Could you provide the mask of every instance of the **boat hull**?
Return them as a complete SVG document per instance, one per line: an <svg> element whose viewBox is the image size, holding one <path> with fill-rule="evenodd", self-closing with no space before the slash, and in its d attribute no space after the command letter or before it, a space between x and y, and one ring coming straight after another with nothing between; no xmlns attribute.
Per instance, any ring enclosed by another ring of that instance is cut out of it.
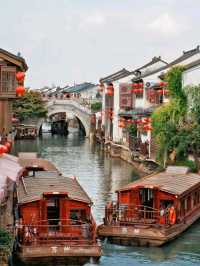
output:
<svg viewBox="0 0 200 266"><path fill-rule="evenodd" d="M194 215L187 218L183 223L177 224L171 226L169 225L164 227L160 226L142 225L135 225L129 226L122 225L118 226L114 225L100 225L97 229L97 234L100 239L104 239L107 238L111 243L128 246L161 246L170 241L178 237L182 233L190 227L196 220L200 218L200 213L198 212Z"/></svg>
<svg viewBox="0 0 200 266"><path fill-rule="evenodd" d="M102 254L101 250L101 246L97 245L93 246L64 246L53 245L49 246L21 246L16 255L17 255L17 259L21 262L26 265L38 265L38 262L40 262L40 266L42 264L46 265L46 263L55 265L55 262L60 264L59 265L70 263L77 263L80 265L84 264L90 260L94 261L98 261L100 258Z"/></svg>

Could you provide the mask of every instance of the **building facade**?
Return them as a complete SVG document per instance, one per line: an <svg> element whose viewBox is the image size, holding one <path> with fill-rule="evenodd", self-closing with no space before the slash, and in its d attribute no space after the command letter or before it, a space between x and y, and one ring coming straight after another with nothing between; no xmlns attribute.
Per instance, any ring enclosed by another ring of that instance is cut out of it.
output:
<svg viewBox="0 0 200 266"><path fill-rule="evenodd" d="M9 52L2 49L0 49L0 131L1 135L3 133L8 134L12 127L12 101L16 99L16 88L17 84L16 77L16 73L19 71L25 72L28 69L27 65L25 61L21 56L17 56Z"/></svg>
<svg viewBox="0 0 200 266"><path fill-rule="evenodd" d="M139 154L143 156L142 158L155 160L156 154L156 144L152 138L151 115L154 110L163 104L169 102L169 93L166 82L162 81L166 72L171 68L178 65L183 65L186 69L183 75L183 81L184 85L195 82L197 83L199 77L198 73L200 62L200 52L199 47L185 52L180 56L171 62L169 64L160 57L155 57L149 62L143 66L132 71L130 71L123 69L100 80L103 93L102 114L102 127L104 130L105 142L111 142L115 144L121 145L132 152L136 155ZM197 73L195 78L194 73Z"/></svg>

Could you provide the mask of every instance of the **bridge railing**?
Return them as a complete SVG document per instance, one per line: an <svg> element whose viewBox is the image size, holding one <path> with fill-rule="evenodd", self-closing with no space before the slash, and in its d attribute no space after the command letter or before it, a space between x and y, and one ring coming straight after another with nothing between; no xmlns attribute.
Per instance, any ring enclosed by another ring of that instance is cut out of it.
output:
<svg viewBox="0 0 200 266"><path fill-rule="evenodd" d="M89 115L93 114L92 113L91 109L90 109L87 107L81 104L80 101L72 99L49 99L47 102L47 107L50 107L54 105L69 105L76 108L81 111L87 113Z"/></svg>

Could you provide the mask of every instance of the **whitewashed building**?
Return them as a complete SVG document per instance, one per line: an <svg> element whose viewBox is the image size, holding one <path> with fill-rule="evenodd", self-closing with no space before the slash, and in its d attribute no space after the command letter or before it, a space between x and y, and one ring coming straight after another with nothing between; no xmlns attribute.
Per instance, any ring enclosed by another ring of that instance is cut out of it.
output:
<svg viewBox="0 0 200 266"><path fill-rule="evenodd" d="M155 57L148 63L141 67L131 71L123 69L99 80L103 89L102 118L102 123L105 133L105 141L111 141L114 143L130 148L130 136L125 127L120 126L120 121L121 119L126 126L130 120L135 121L136 119L143 120L149 117L158 106L169 101L168 93L165 87L162 79L165 73L172 67L178 65L182 65L186 67L183 79L185 84L191 84L195 82L197 83L200 78L198 74L194 75L189 73L196 73L199 71L200 55L199 47L185 52L179 57L169 63L166 62L159 57ZM138 126L138 135L141 147L142 146L147 158L155 157L155 155L151 135L151 127L149 126L149 130L140 130L141 127ZM144 84L140 93L133 93L134 84L140 84L140 83ZM111 86L113 87L113 93L106 93L110 90Z"/></svg>

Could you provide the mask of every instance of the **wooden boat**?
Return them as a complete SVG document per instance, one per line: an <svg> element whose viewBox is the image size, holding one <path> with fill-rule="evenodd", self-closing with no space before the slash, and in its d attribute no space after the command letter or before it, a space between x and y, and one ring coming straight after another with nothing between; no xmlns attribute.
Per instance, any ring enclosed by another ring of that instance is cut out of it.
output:
<svg viewBox="0 0 200 266"><path fill-rule="evenodd" d="M35 139L37 136L37 127L34 125L27 125L21 124L15 127L16 133L15 139Z"/></svg>
<svg viewBox="0 0 200 266"><path fill-rule="evenodd" d="M105 209L105 214L104 223L98 227L97 231L99 238L107 238L113 243L125 245L154 246L160 246L176 238L197 220L200 216L200 177L198 174L190 173L186 167L168 167L166 171L148 176L148 177L133 182L117 191L117 202L112 202L107 205Z"/></svg>
<svg viewBox="0 0 200 266"><path fill-rule="evenodd" d="M67 263L72 263L84 264L91 258L95 260L99 259L101 255L101 247L96 238L96 225L91 212L91 208L92 202L86 193L75 178L64 177L58 171L39 171L34 167L34 174L30 174L33 170L30 166L30 159L20 159L25 169L26 177L21 177L16 185L15 202L16 236L16 254L19 260L24 263L29 265L33 264L50 262ZM34 164L37 164L40 170L41 170L41 158L37 163L35 158Z"/></svg>

